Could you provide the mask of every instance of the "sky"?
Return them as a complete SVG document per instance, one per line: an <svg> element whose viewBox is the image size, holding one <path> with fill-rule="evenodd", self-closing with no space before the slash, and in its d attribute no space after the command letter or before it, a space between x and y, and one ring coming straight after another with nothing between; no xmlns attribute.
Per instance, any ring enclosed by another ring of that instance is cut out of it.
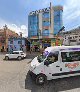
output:
<svg viewBox="0 0 80 92"><path fill-rule="evenodd" d="M0 0L0 28L4 28L3 27L6 23L8 27L9 28L14 31L18 33L22 32L24 37L27 37L28 33L28 16L31 11L33 11L49 7L50 5L50 3L51 1L53 6L60 5L64 6L63 7L63 25L65 26L65 30L68 31L79 26L80 26L80 0Z"/></svg>

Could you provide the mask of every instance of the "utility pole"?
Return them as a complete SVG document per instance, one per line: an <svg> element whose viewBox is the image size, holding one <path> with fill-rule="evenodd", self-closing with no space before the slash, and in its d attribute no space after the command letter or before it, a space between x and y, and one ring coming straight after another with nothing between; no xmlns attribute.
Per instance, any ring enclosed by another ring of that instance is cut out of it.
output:
<svg viewBox="0 0 80 92"><path fill-rule="evenodd" d="M8 28L6 24L5 23L5 27L4 25L3 27L5 34L5 50L7 53L8 43L8 37L7 30Z"/></svg>
<svg viewBox="0 0 80 92"><path fill-rule="evenodd" d="M50 33L53 33L51 34L53 35L50 34L50 38L52 38L54 33L54 11L51 1L50 3L50 25L49 30L50 28Z"/></svg>
<svg viewBox="0 0 80 92"><path fill-rule="evenodd" d="M41 30L39 29L37 34L38 36L39 46L39 50L40 48L40 40Z"/></svg>

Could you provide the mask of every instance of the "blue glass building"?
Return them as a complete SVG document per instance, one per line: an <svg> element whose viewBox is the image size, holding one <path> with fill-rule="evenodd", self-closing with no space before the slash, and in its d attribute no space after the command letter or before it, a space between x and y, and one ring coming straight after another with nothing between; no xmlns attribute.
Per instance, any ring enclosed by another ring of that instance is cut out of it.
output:
<svg viewBox="0 0 80 92"><path fill-rule="evenodd" d="M56 35L62 27L63 25L63 19L62 18L63 10L59 9L61 10L54 10L54 35Z"/></svg>
<svg viewBox="0 0 80 92"><path fill-rule="evenodd" d="M43 38L48 39L52 39L55 34L56 36L63 25L63 20L62 19L63 15L62 17L63 11L63 7L61 6L55 6L54 8L53 6L51 11L49 6L49 8L42 9L37 11L34 11L30 12L29 16L28 17L28 37L32 40L36 40L37 42L38 39L45 39ZM50 42L49 40L48 44ZM51 26L51 30L50 28ZM39 37L40 34L40 38Z"/></svg>

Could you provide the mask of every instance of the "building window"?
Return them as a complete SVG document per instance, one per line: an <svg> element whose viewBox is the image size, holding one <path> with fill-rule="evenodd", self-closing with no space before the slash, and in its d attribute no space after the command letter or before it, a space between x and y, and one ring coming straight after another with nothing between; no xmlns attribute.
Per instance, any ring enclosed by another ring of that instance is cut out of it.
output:
<svg viewBox="0 0 80 92"><path fill-rule="evenodd" d="M13 41L10 41L10 44L13 44Z"/></svg>
<svg viewBox="0 0 80 92"><path fill-rule="evenodd" d="M44 23L43 21L43 26L49 26L50 24L50 22L45 21Z"/></svg>
<svg viewBox="0 0 80 92"><path fill-rule="evenodd" d="M19 41L18 40L18 44L21 44L23 42Z"/></svg>
<svg viewBox="0 0 80 92"><path fill-rule="evenodd" d="M76 42L76 40L70 40L70 42Z"/></svg>
<svg viewBox="0 0 80 92"><path fill-rule="evenodd" d="M76 39L78 36L75 36Z"/></svg>
<svg viewBox="0 0 80 92"><path fill-rule="evenodd" d="M42 35L45 36L49 36L49 30L43 30Z"/></svg>
<svg viewBox="0 0 80 92"><path fill-rule="evenodd" d="M43 14L43 18L49 18L49 12L44 12Z"/></svg>
<svg viewBox="0 0 80 92"><path fill-rule="evenodd" d="M68 37L68 39L72 39L72 37Z"/></svg>

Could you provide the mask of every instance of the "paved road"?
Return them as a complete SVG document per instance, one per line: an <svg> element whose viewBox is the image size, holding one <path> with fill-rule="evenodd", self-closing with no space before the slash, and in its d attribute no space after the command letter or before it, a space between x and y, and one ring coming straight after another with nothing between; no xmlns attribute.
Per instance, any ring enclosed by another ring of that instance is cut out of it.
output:
<svg viewBox="0 0 80 92"><path fill-rule="evenodd" d="M35 85L34 81L32 81L28 73L29 68L30 64L27 63L32 59L30 58L32 58L38 54L36 53L33 54L32 52L33 55L29 54L28 55L27 59L25 59L21 61L14 60L6 61L3 60L4 55L2 54L0 54L0 92L80 92L80 78L79 76L75 77L60 79L49 81L48 82L48 83L42 86L39 86Z"/></svg>

